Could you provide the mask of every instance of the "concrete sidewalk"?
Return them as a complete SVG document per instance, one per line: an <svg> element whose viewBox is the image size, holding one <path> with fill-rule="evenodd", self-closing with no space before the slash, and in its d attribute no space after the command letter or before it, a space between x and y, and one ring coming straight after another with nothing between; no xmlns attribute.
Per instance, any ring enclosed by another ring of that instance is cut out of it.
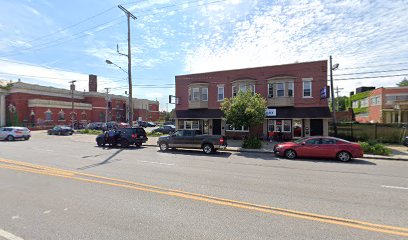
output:
<svg viewBox="0 0 408 240"><path fill-rule="evenodd" d="M389 156L385 156L368 154L364 154L364 158L368 159L391 160L408 161L408 148L402 145L392 145L385 145L392 150L392 154ZM277 142L269 142L263 141L263 145L261 149L246 149L241 147L242 143L242 140L232 140L228 140L228 145L227 149L221 151L245 152L262 153L268 153L273 154L273 148ZM149 146L157 146L158 137L149 137L148 142L144 145Z"/></svg>

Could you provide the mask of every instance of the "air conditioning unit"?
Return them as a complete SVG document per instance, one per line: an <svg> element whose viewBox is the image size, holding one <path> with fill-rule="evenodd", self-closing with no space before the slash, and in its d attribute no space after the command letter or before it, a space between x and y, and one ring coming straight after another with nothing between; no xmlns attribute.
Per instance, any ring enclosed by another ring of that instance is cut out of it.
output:
<svg viewBox="0 0 408 240"><path fill-rule="evenodd" d="M274 95L270 94L269 93L268 98L272 98L273 96Z"/></svg>

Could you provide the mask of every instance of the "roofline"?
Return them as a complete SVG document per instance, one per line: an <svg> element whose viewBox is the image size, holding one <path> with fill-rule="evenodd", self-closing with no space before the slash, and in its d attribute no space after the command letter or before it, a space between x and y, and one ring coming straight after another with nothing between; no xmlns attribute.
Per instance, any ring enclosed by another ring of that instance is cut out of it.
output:
<svg viewBox="0 0 408 240"><path fill-rule="evenodd" d="M248 68L232 69L223 70L208 72L195 73L189 74L177 75L175 76L176 78L179 77L196 75L209 74L219 73L224 72L228 72L240 70L259 69L270 67L275 67L293 65L309 64L314 63L323 62L327 63L327 60L316 60L318 61L301 62L297 63L293 63L276 65L272 65L257 67Z"/></svg>

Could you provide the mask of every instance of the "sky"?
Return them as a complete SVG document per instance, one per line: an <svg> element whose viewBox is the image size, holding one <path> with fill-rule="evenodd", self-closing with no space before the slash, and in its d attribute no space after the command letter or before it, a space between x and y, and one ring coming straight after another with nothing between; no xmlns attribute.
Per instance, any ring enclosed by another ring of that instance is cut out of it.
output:
<svg viewBox="0 0 408 240"><path fill-rule="evenodd" d="M160 110L171 110L175 105L168 104L168 95L174 95L175 76L184 74L322 60L328 60L331 54L340 67L334 71L334 87L339 89L339 96L347 95L358 86L390 87L408 76L408 0L347 0L341 1L319 0L179 0L103 0L72 1L30 0L0 0L0 79L26 82L69 89L69 81L76 80L76 90L88 90L88 74L98 75L98 91L105 92L104 88L111 88L111 93L124 95L128 88L127 71L127 57L117 53L117 45L120 52L127 53L127 22L125 14L118 8L119 3L138 18L130 21L131 26L133 97L160 100ZM106 65L107 59L118 65Z"/></svg>

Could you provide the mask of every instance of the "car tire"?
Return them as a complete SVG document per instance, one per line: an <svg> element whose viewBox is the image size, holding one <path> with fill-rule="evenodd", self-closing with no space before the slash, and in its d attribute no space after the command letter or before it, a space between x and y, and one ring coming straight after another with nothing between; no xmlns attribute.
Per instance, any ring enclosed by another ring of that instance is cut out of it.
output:
<svg viewBox="0 0 408 240"><path fill-rule="evenodd" d="M204 153L207 154L212 154L214 151L214 149L213 145L209 144L204 144L202 148Z"/></svg>
<svg viewBox="0 0 408 240"><path fill-rule="evenodd" d="M161 150L163 152L168 150L168 144L165 142L160 142L159 145L160 152Z"/></svg>
<svg viewBox="0 0 408 240"><path fill-rule="evenodd" d="M350 153L345 151L343 151L339 152L336 156L337 160L344 162L346 162L350 161L352 157Z"/></svg>
<svg viewBox="0 0 408 240"><path fill-rule="evenodd" d="M97 144L100 148L101 147L105 146L105 141L102 140L104 139L97 139L96 142L97 140Z"/></svg>
<svg viewBox="0 0 408 240"><path fill-rule="evenodd" d="M27 136L23 138L25 139L23 140L27 140L26 141L30 139L31 138Z"/></svg>
<svg viewBox="0 0 408 240"><path fill-rule="evenodd" d="M137 147L141 147L142 143L135 143L136 148Z"/></svg>
<svg viewBox="0 0 408 240"><path fill-rule="evenodd" d="M122 139L120 143L122 148L128 148L129 146L129 141L125 139Z"/></svg>
<svg viewBox="0 0 408 240"><path fill-rule="evenodd" d="M6 140L9 141L14 141L15 140L14 136L10 135L6 137Z"/></svg>
<svg viewBox="0 0 408 240"><path fill-rule="evenodd" d="M292 159L296 158L297 155L295 151L291 149L287 149L289 150L286 150L284 154L287 159Z"/></svg>

